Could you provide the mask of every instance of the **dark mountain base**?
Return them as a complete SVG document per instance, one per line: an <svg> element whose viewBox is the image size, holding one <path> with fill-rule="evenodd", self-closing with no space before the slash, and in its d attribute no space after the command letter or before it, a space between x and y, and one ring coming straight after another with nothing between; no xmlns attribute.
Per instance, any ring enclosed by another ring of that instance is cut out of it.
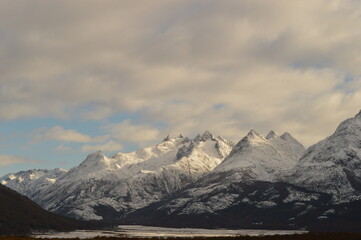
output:
<svg viewBox="0 0 361 240"><path fill-rule="evenodd" d="M6 187L0 184L0 235L22 235L27 234L33 231L46 231L50 230L63 231L68 231L78 229L91 229L103 227L104 223L90 222L84 222L57 215L49 212L43 209L29 199Z"/></svg>
<svg viewBox="0 0 361 240"><path fill-rule="evenodd" d="M162 202L157 203L128 215L128 216L121 220L121 224L136 224L153 226L176 227L211 228L248 229L304 229L315 232L326 231L361 232L361 201L357 201L346 204L335 205L331 204L331 196L327 194L314 192L285 183L274 183L258 181L248 184L241 183L231 184L225 190L213 192L195 199L179 208L171 207L177 204L177 199L191 198L186 191L177 196ZM184 214L184 209L191 205L197 204L203 206L202 203L208 203L211 198L218 195L226 196L231 194L239 196L231 206L211 213L193 214ZM265 205L271 199L273 204ZM317 196L317 198L306 197L308 196Z"/></svg>

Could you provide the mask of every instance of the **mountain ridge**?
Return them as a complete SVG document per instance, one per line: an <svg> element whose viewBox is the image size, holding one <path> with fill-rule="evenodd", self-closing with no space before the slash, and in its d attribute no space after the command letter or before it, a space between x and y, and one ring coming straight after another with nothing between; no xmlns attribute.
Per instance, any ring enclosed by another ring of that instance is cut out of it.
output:
<svg viewBox="0 0 361 240"><path fill-rule="evenodd" d="M134 152L126 153L118 153L108 158L100 151L89 154L82 163L59 176L51 186L30 196L34 200L45 208L57 213L77 218L98 220L107 218L111 215L119 216L159 200L180 190L217 166L230 151L234 144L227 140L220 137L214 137L208 130L200 134L192 140L186 137L180 136L173 138L167 137L157 145L140 149Z"/></svg>
<svg viewBox="0 0 361 240"><path fill-rule="evenodd" d="M356 213L361 210L361 156L361 110L355 117L347 119L340 124L332 135L306 149L288 131L279 136L273 129L265 137L251 129L236 145L220 137L214 137L208 130L192 139L181 136L175 138L167 137L159 144L129 153L119 153L109 157L100 152L92 153L78 166L59 176L55 182L36 196L41 205L54 212L77 218L109 220L127 224L131 223L181 227L272 228L322 230L350 229L357 232L361 219ZM343 222L350 224L344 227Z"/></svg>

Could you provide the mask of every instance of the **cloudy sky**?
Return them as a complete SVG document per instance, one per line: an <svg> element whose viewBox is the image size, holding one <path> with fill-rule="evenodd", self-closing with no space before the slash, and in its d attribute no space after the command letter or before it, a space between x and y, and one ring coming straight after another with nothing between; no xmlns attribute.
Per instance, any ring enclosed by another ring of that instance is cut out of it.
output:
<svg viewBox="0 0 361 240"><path fill-rule="evenodd" d="M281 133L288 131L307 147L331 134L341 121L356 114L361 109L361 2L349 0L273 0L171 0L96 0L66 0L58 1L18 0L0 0L0 174L33 168L70 168L81 162L88 153L100 149L109 155L115 152L132 150L159 142L168 134L193 136L206 130L237 142L252 128L264 135L271 129Z"/></svg>

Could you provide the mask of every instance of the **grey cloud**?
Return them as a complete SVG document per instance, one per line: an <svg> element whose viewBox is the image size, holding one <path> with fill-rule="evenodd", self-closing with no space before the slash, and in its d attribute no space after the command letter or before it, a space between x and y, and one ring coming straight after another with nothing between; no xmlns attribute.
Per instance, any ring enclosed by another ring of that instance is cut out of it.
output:
<svg viewBox="0 0 361 240"><path fill-rule="evenodd" d="M359 110L357 103L361 89L359 77L360 71L361 32L358 25L361 7L357 1L210 1L109 1L0 1L0 65L2 75L0 79L0 119L11 120L26 117L52 117L102 120L117 112L141 113L144 119L135 127L133 123L119 124L119 129L147 129L146 139L132 139L147 142L167 132L190 134L208 129L237 140L251 127L267 132L271 127L279 132L286 131L293 132L306 144L310 144L331 132L337 122ZM164 122L168 127L160 130L149 125L155 122ZM211 107L220 103L226 106L220 110ZM119 139L124 137L122 131L117 130ZM343 83L348 75L354 80ZM330 111L336 113L327 118Z"/></svg>

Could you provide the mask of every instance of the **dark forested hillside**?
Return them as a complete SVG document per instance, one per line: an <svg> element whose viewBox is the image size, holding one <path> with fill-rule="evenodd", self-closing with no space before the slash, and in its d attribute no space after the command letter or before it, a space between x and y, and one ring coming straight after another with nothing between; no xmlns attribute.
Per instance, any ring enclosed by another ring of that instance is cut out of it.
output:
<svg viewBox="0 0 361 240"><path fill-rule="evenodd" d="M40 231L53 230L64 231L78 229L90 228L95 224L83 222L71 219L51 213L43 209L29 199L6 187L0 184L0 235L26 234L32 231Z"/></svg>

